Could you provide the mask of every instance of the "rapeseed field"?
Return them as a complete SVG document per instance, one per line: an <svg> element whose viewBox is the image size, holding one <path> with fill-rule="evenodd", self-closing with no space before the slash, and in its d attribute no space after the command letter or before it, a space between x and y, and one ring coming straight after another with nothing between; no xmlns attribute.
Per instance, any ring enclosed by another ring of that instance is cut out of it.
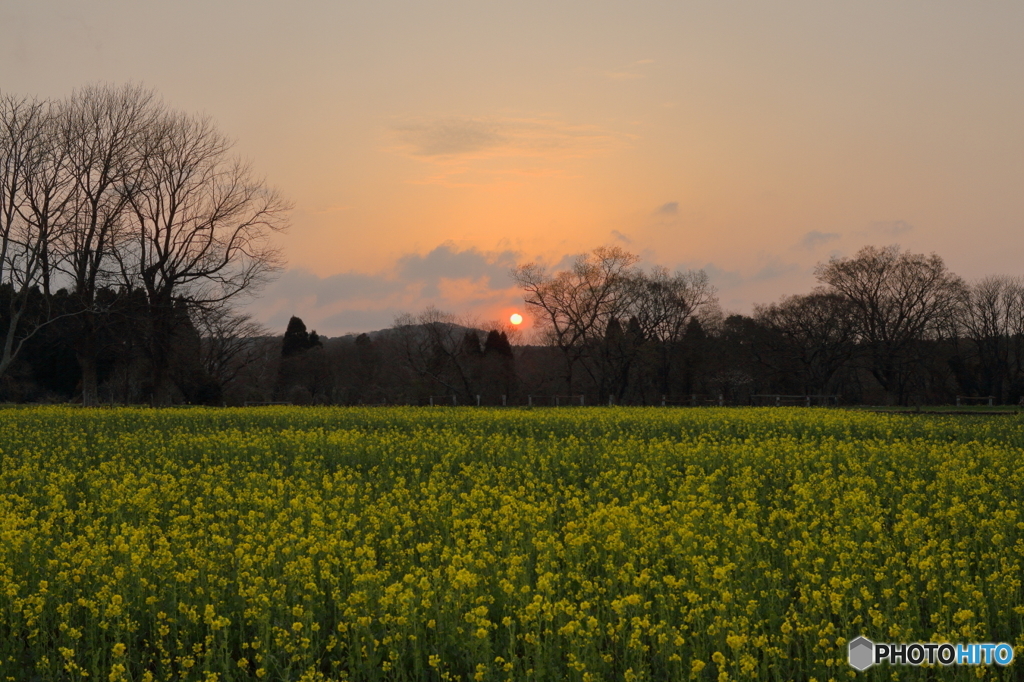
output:
<svg viewBox="0 0 1024 682"><path fill-rule="evenodd" d="M1018 665L947 669L879 666L860 674L847 665L847 641L859 635L888 642L1009 642L1024 652L1024 461L1024 423L1018 417L906 416L809 409L654 409L288 408L89 411L59 407L0 411L0 680L463 680L676 680L1015 679Z"/></svg>

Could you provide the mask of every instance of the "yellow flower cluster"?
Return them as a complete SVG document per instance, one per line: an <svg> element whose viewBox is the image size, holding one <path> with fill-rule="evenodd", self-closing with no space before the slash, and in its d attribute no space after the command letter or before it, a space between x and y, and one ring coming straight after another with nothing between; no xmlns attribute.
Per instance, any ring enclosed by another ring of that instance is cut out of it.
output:
<svg viewBox="0 0 1024 682"><path fill-rule="evenodd" d="M0 680L576 680L851 679L845 643L861 633L877 641L1009 641L1024 652L1024 461L1024 422L1014 418L892 416L808 409L620 409L528 410L296 408L85 411L62 407L0 411ZM963 675L1011 676L1013 668L948 671ZM904 669L902 679L924 678L936 671Z"/></svg>

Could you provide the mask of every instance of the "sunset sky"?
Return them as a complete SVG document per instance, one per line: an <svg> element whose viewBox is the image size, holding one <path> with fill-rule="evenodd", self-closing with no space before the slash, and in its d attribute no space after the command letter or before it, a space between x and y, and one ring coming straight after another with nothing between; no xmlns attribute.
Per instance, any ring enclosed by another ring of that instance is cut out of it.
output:
<svg viewBox="0 0 1024 682"><path fill-rule="evenodd" d="M248 308L278 334L293 313L327 336L387 327L400 312L417 312L429 305L487 322L524 307L507 274L514 264L537 260L556 268L572 255L607 243L640 253L643 265L706 269L726 311L749 312L753 305L811 289L815 263L871 245L898 243L917 252L936 252L965 279L1024 271L1024 3L878 2L360 2L313 0L295 2L10 0L0 4L0 91L59 98L85 84L140 82L177 109L208 114L266 180L294 203L290 231L280 238L289 266Z"/></svg>

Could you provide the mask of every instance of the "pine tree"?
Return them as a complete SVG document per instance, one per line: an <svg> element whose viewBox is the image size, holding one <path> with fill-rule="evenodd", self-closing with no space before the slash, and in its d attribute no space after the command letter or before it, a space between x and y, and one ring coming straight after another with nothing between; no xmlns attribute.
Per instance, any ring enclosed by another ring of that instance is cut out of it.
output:
<svg viewBox="0 0 1024 682"><path fill-rule="evenodd" d="M496 353L499 355L510 357L512 356L512 349L505 332L499 332L495 330L491 330L487 335L484 346L484 351L485 355Z"/></svg>
<svg viewBox="0 0 1024 682"><path fill-rule="evenodd" d="M292 316L289 321L284 337L282 345L282 358L292 357L312 348L323 345L315 331L307 332L304 322L298 316Z"/></svg>
<svg viewBox="0 0 1024 682"><path fill-rule="evenodd" d="M486 337L483 352L484 357L482 382L483 390L490 400L498 401L502 395L509 397L515 392L515 366L512 348L505 333L491 330Z"/></svg>

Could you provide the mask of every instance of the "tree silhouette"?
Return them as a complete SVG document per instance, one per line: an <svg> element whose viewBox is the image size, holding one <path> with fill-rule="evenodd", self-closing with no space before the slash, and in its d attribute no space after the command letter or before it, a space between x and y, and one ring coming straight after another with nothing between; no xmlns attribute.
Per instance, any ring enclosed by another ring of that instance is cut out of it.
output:
<svg viewBox="0 0 1024 682"><path fill-rule="evenodd" d="M283 339L281 353L282 358L288 358L299 354L312 348L322 345L316 332L308 332L304 323L298 316L291 316Z"/></svg>

